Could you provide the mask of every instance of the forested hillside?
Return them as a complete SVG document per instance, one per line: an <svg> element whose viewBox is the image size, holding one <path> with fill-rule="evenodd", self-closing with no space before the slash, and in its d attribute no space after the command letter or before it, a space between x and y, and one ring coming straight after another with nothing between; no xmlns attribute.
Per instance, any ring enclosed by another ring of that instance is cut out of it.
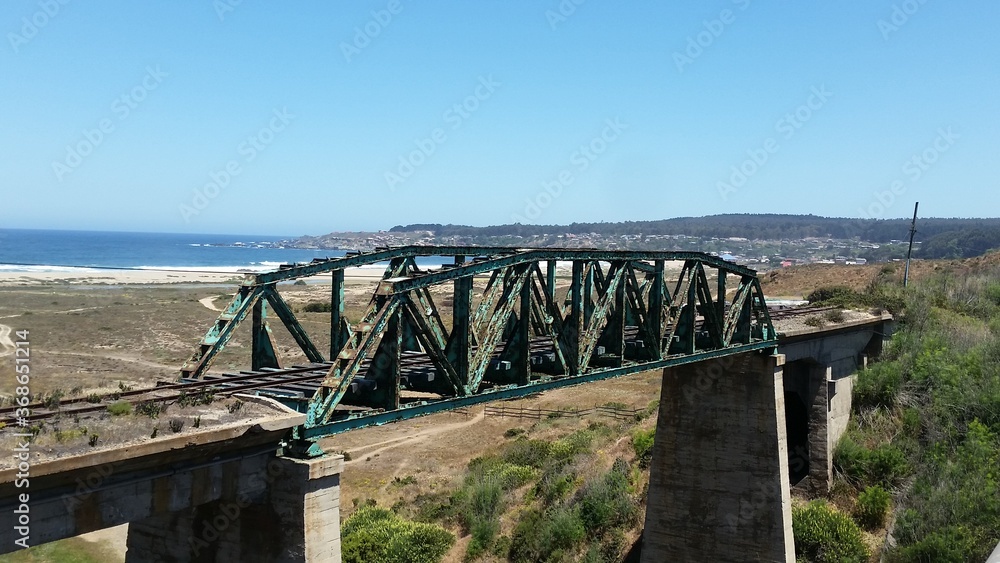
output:
<svg viewBox="0 0 1000 563"><path fill-rule="evenodd" d="M533 225L515 224L481 227L460 225L422 224L398 225L389 230L395 233L422 231L431 231L436 237L457 236L474 237L531 236L594 233L607 236L630 235L683 235L704 238L722 238L737 237L760 240L795 240L811 237L842 239L857 239L868 242L881 243L908 238L910 219L866 219L832 218L809 215L759 214L727 214L701 217L686 217L652 221L605 222L597 223L573 223L569 225ZM918 220L916 240L923 242L918 258L960 258L980 255L987 250L1000 247L1000 218L978 219L927 218Z"/></svg>

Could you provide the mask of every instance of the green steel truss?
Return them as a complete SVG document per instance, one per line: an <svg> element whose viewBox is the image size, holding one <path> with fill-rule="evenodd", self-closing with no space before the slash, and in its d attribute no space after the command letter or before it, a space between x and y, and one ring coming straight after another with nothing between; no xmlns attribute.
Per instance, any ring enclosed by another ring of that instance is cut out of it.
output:
<svg viewBox="0 0 1000 563"><path fill-rule="evenodd" d="M298 438L313 439L345 430L493 400L742 352L773 348L776 337L755 271L706 254L691 252L608 251L584 249L522 249L499 247L410 247L389 248L281 268L277 271L247 276L236 295L205 335L195 353L182 369L183 378L203 378L242 320L252 317L252 370L280 367L271 338L270 317L278 317L310 362L326 364L330 371L310 399L282 399L308 416L305 426L296 431ZM324 358L277 290L277 283L328 273L332 279L329 356ZM344 315L344 269L384 262L388 264L362 317L351 323ZM450 257L449 263L439 269L421 270L415 260L422 256ZM419 400L406 396L408 391L420 391Z"/></svg>

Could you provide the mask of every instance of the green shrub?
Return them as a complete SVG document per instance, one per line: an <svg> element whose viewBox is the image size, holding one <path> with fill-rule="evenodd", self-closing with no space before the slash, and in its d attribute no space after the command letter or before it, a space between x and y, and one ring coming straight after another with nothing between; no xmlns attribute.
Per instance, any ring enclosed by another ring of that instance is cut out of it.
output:
<svg viewBox="0 0 1000 563"><path fill-rule="evenodd" d="M45 408L49 410L57 410L60 406L62 397L64 396L64 392L60 389L56 389L47 396L43 395L40 397Z"/></svg>
<svg viewBox="0 0 1000 563"><path fill-rule="evenodd" d="M110 414L114 416L121 416L131 414L132 410L132 405L125 401L120 401L108 405L107 409Z"/></svg>
<svg viewBox="0 0 1000 563"><path fill-rule="evenodd" d="M157 418L159 414L166 410L166 406L154 401L146 401L138 404L135 408L135 413L138 414L147 416L153 419Z"/></svg>
<svg viewBox="0 0 1000 563"><path fill-rule="evenodd" d="M54 430L54 436L57 442L61 443L70 441L88 434L88 430L86 427L78 428L64 430Z"/></svg>
<svg viewBox="0 0 1000 563"><path fill-rule="evenodd" d="M461 525L472 535L472 540L467 548L466 559L471 560L488 551L500 529L499 519L506 505L506 492L524 485L536 476L537 471L529 466L510 463L495 456L483 456L472 460L468 467L469 471L463 489L453 496L452 502L458 506L457 511Z"/></svg>
<svg viewBox="0 0 1000 563"><path fill-rule="evenodd" d="M392 484L398 487L403 487L409 485L414 485L418 483L416 477L412 475L408 475L407 477L401 478L397 476L393 478Z"/></svg>
<svg viewBox="0 0 1000 563"><path fill-rule="evenodd" d="M859 482L866 478L867 462L870 452L866 447L856 442L849 432L843 435L839 441L834 451L834 467L852 481Z"/></svg>
<svg viewBox="0 0 1000 563"><path fill-rule="evenodd" d="M592 444L595 438L601 435L607 436L611 434L610 428L605 424L591 422L586 429L578 430L556 441L553 446L564 445L567 447L570 456L582 453L590 453Z"/></svg>
<svg viewBox="0 0 1000 563"><path fill-rule="evenodd" d="M834 309L827 311L823 314L823 318L827 321L834 323L839 323L845 321L845 315L842 309Z"/></svg>
<svg viewBox="0 0 1000 563"><path fill-rule="evenodd" d="M531 563L562 560L558 553L571 549L585 538L586 531L577 511L561 507L544 512L533 510L523 514L513 534L508 555L509 560L515 563Z"/></svg>
<svg viewBox="0 0 1000 563"><path fill-rule="evenodd" d="M894 534L899 541L900 553L943 553L941 560L948 560L947 553L962 553L952 560L984 561L997 543L997 532L1000 528L1000 477L996 470L1000 463L1000 443L992 432L979 422L973 421L968 426L959 444L951 444L941 441L927 449L923 466L917 476L907 499L907 509L902 512L897 520ZM936 560L911 558L904 561ZM944 552L941 546L951 544Z"/></svg>
<svg viewBox="0 0 1000 563"><path fill-rule="evenodd" d="M852 481L863 486L879 485L887 487L898 485L910 472L910 467L905 454L898 446L891 444L884 444L873 449L869 449L855 441L849 433L843 436L837 446L834 453L834 466Z"/></svg>
<svg viewBox="0 0 1000 563"><path fill-rule="evenodd" d="M977 561L983 558L969 559L970 554L974 549L974 544L963 530L956 526L951 526L942 530L933 532L914 543L898 550L889 560L901 563L921 563L925 562L942 563L964 563L968 561Z"/></svg>
<svg viewBox="0 0 1000 563"><path fill-rule="evenodd" d="M651 400L648 404L645 410L646 416L650 416L657 413L659 408L659 400Z"/></svg>
<svg viewBox="0 0 1000 563"><path fill-rule="evenodd" d="M576 511L569 509L559 508L550 512L548 519L548 527L552 545L558 549L568 549L584 539L586 535L585 527Z"/></svg>
<svg viewBox="0 0 1000 563"><path fill-rule="evenodd" d="M486 520L485 519L475 521L470 531L471 535L471 539L468 545L464 560L471 561L490 550L499 531L500 525L497 520Z"/></svg>
<svg viewBox="0 0 1000 563"><path fill-rule="evenodd" d="M868 560L869 554L860 529L850 518L833 510L822 500L811 501L806 507L797 507L793 509L793 529L796 557L820 563L862 563Z"/></svg>
<svg viewBox="0 0 1000 563"><path fill-rule="evenodd" d="M901 368L894 363L877 363L870 367L859 371L854 386L852 405L855 411L859 411L865 408L875 408L879 407L892 408L897 404L900 391L903 384L903 376Z"/></svg>
<svg viewBox="0 0 1000 563"><path fill-rule="evenodd" d="M332 311L332 308L330 302L323 302L311 301L303 306L303 312L317 312L328 313Z"/></svg>
<svg viewBox="0 0 1000 563"><path fill-rule="evenodd" d="M900 484L910 471L909 464L903 451L897 446L890 444L884 444L872 450L869 457L867 470L868 484L878 484L890 487Z"/></svg>
<svg viewBox="0 0 1000 563"><path fill-rule="evenodd" d="M651 462L654 442L654 438L656 431L655 427L647 430L637 429L632 435L632 444L639 466L643 468L647 468Z"/></svg>
<svg viewBox="0 0 1000 563"><path fill-rule="evenodd" d="M468 465L469 473L466 483L488 481L494 481L505 492L519 487L525 484L537 475L537 471L530 466L511 463L492 456L483 456L472 460Z"/></svg>
<svg viewBox="0 0 1000 563"><path fill-rule="evenodd" d="M932 532L914 543L900 549L893 553L889 560L898 563L922 563L927 560L936 563L964 563L968 561L982 561L984 557L977 557L973 554L975 550L975 542L958 526L949 526L944 529Z"/></svg>
<svg viewBox="0 0 1000 563"><path fill-rule="evenodd" d="M549 505L563 498L572 490L576 480L576 474L566 469L565 465L558 465L547 470L538 481L534 490L536 494L540 497L545 505Z"/></svg>
<svg viewBox="0 0 1000 563"><path fill-rule="evenodd" d="M536 468L541 468L549 458L551 452L552 446L549 442L542 440L536 440L524 438L519 438L506 446L502 455L503 460L511 464Z"/></svg>
<svg viewBox="0 0 1000 563"><path fill-rule="evenodd" d="M386 509L372 506L363 506L344 522L341 533L342 560L346 563L367 563L375 561L383 563L437 563L454 543L455 539L453 535L438 526L407 521Z"/></svg>
<svg viewBox="0 0 1000 563"><path fill-rule="evenodd" d="M516 438L520 436L525 434L527 432L522 428L510 428L504 432L504 437L509 439L512 438Z"/></svg>
<svg viewBox="0 0 1000 563"><path fill-rule="evenodd" d="M802 321L808 326L813 327L820 328L824 327L826 323L821 317L817 316L811 316Z"/></svg>
<svg viewBox="0 0 1000 563"><path fill-rule="evenodd" d="M904 433L909 436L915 438L920 436L922 428L920 410L914 407L911 407L904 410L902 414L902 421Z"/></svg>
<svg viewBox="0 0 1000 563"><path fill-rule="evenodd" d="M885 522L891 502L891 496L886 490L879 486L873 486L867 488L859 494L853 516L856 522L862 527L870 531L876 530L882 527Z"/></svg>
<svg viewBox="0 0 1000 563"><path fill-rule="evenodd" d="M185 407L211 404L214 400L214 393L208 389L204 389L194 393L181 392L181 393L177 400L177 404L181 407Z"/></svg>
<svg viewBox="0 0 1000 563"><path fill-rule="evenodd" d="M851 299L856 297L857 293L853 290L845 286L827 286L816 289L806 296L806 300L811 304L839 299Z"/></svg>
<svg viewBox="0 0 1000 563"><path fill-rule="evenodd" d="M510 551L511 543L511 537L504 535L502 535L495 540L492 552L497 558L505 558Z"/></svg>
<svg viewBox="0 0 1000 563"><path fill-rule="evenodd" d="M627 465L616 462L615 466L603 476L585 485L579 495L580 518L588 532L599 536L612 528L630 525L638 515L638 508L631 496Z"/></svg>
<svg viewBox="0 0 1000 563"><path fill-rule="evenodd" d="M486 479L474 483L466 488L468 494L464 509L461 514L464 527L471 533L476 533L481 537L489 530L495 531L499 527L493 525L504 509L503 496L503 490L499 483L496 479Z"/></svg>

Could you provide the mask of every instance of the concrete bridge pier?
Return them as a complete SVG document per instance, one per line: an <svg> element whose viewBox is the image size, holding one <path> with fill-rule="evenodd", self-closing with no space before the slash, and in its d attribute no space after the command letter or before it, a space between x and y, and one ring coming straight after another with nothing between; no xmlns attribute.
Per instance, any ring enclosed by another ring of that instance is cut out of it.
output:
<svg viewBox="0 0 1000 563"><path fill-rule="evenodd" d="M664 373L651 468L641 562L650 563L665 561L742 561L794 562L783 380L784 356L749 353L665 369Z"/></svg>
<svg viewBox="0 0 1000 563"><path fill-rule="evenodd" d="M214 562L221 561L298 563L303 561L340 563L339 475L342 468L342 457L334 456L308 460L277 457L270 458L265 470L212 483L224 490L218 500L173 511L162 511L129 525L126 562ZM242 482L251 485L236 493L233 485ZM171 483L174 490L183 483Z"/></svg>

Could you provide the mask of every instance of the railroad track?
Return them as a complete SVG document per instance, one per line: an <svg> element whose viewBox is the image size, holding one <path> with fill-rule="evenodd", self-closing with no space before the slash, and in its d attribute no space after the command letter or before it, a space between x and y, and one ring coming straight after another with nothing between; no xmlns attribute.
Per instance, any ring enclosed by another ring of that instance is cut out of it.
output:
<svg viewBox="0 0 1000 563"><path fill-rule="evenodd" d="M159 404L175 402L204 393L227 396L243 392L267 389L270 393L289 396L311 397L328 373L332 363L324 362L286 368L265 368L255 371L242 371L238 373L208 374L202 379L160 384L151 388L122 390L117 392L58 400L58 404L36 401L27 406L31 414L25 417L16 417L18 406L0 407L0 424L9 427L19 426L20 418L32 424L59 416L77 416L98 413L106 410L113 402L126 401L134 406L150 402ZM408 352L403 355L400 375L412 377L436 371L428 355L417 352ZM772 319L781 319L810 314L821 313L838 308L833 306L774 309L769 312ZM532 338L531 351L535 354L552 353L551 340L546 337ZM637 338L638 327L626 327L626 342ZM370 366L370 359L362 365L359 373L367 373ZM500 359L497 353L492 360Z"/></svg>
<svg viewBox="0 0 1000 563"><path fill-rule="evenodd" d="M134 405L150 402L163 403L174 401L203 392L215 394L230 394L272 386L320 379L326 376L330 364L313 364L284 369L271 369L218 376L213 375L200 380L161 385L150 388L114 392L101 395L60 400L57 405L35 402L26 406L31 412L27 417L16 417L19 406L3 407L0 411L0 422L10 426L17 424L20 418L32 422L59 416L73 416L103 411L112 403L123 400Z"/></svg>
<svg viewBox="0 0 1000 563"><path fill-rule="evenodd" d="M828 311L841 309L841 307L835 306L807 306L794 308L769 310L769 314L772 320L779 320L792 317L814 314L827 312Z"/></svg>

